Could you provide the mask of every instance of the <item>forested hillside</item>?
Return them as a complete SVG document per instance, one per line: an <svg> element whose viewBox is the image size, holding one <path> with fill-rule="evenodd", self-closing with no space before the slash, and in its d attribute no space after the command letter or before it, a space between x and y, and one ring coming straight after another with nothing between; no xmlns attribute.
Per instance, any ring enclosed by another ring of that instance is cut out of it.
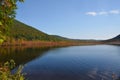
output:
<svg viewBox="0 0 120 80"><path fill-rule="evenodd" d="M16 20L15 19L14 24L11 28L10 26L10 32L9 37L10 37L17 40L19 39L28 40L36 40L51 41L56 41L67 40L67 37L66 39L61 37L58 37L57 35L57 37L53 35L49 35L32 27L25 24Z"/></svg>
<svg viewBox="0 0 120 80"><path fill-rule="evenodd" d="M117 36L109 40L115 40L120 41L120 35Z"/></svg>
<svg viewBox="0 0 120 80"><path fill-rule="evenodd" d="M103 43L111 44L115 44L120 45L120 35L119 35L115 37L107 40L104 40Z"/></svg>

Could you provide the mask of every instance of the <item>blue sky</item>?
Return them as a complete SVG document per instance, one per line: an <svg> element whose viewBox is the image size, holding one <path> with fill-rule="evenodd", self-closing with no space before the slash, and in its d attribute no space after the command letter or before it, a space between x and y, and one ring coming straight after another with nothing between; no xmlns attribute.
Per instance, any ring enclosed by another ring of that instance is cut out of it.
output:
<svg viewBox="0 0 120 80"><path fill-rule="evenodd" d="M18 8L17 12L16 19L21 21L40 30L49 34L59 35L62 36L70 38L79 39L108 39L120 34L120 0L34 0L25 0L25 2L23 3L18 3Z"/></svg>

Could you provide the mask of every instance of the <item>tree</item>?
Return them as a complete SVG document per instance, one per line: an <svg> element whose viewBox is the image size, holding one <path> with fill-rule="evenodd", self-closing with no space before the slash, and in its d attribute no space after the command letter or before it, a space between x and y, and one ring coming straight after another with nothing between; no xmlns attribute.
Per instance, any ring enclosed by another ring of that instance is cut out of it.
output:
<svg viewBox="0 0 120 80"><path fill-rule="evenodd" d="M15 69L15 64L14 60L10 60L10 61L5 62L3 66L2 64L0 67L0 80L25 80L24 74L22 72L23 66L22 65L18 67L18 69L13 73L11 73L11 71L14 67Z"/></svg>
<svg viewBox="0 0 120 80"><path fill-rule="evenodd" d="M24 2L24 0L0 0L0 40L5 40L5 36L9 33L9 28L12 24L16 14L16 11L15 11L17 8L17 2ZM3 37L4 35L4 39Z"/></svg>
<svg viewBox="0 0 120 80"><path fill-rule="evenodd" d="M25 1L23 0L0 0L0 45L5 39L5 37L8 32L9 27L12 25L14 19L16 14L15 10L17 9L17 3L18 1L21 2ZM11 68L12 70L15 66L14 60L10 60L10 62L6 62L3 66L0 66L0 80L25 80L24 76L21 72L23 68L23 66L19 66L18 70L13 74L11 72Z"/></svg>

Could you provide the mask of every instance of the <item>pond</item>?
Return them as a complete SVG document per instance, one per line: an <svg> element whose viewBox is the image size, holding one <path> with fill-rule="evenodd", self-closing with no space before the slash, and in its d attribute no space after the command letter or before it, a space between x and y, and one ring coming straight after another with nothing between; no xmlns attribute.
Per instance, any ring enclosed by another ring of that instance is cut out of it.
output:
<svg viewBox="0 0 120 80"><path fill-rule="evenodd" d="M17 65L21 64L25 64L23 71L25 73L27 73L25 77L29 80L112 80L112 75L115 74L115 77L119 77L120 69L120 46L108 45L93 45L91 46L73 46L69 47L53 48L19 48L15 49L9 48L10 49L6 48L1 49L0 60L2 62L6 61L10 59L14 59L16 61Z"/></svg>

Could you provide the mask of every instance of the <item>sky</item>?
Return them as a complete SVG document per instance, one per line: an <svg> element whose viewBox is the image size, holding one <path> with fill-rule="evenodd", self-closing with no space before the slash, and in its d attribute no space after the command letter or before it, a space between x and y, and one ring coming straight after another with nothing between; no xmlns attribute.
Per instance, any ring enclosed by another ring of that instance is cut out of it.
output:
<svg viewBox="0 0 120 80"><path fill-rule="evenodd" d="M78 39L100 39L102 40L111 38L120 34L120 0L25 0L25 2L23 3L18 3L18 8L16 12L17 12L16 19L24 23L42 31L48 34L57 35L58 35L69 38Z"/></svg>

